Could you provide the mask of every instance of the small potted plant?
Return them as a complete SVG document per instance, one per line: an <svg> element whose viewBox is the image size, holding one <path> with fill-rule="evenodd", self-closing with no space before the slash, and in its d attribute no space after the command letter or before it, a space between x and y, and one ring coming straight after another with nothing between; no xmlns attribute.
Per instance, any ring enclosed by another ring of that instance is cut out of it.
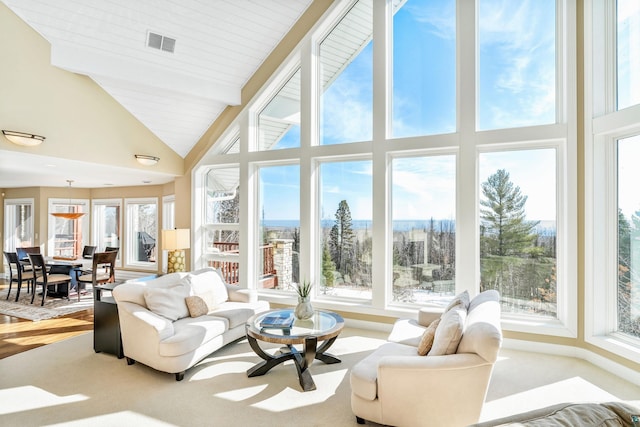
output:
<svg viewBox="0 0 640 427"><path fill-rule="evenodd" d="M295 314L298 319L307 319L313 316L313 308L310 300L311 296L312 287L313 287L312 283L304 279L301 283L296 284L296 291L298 295L298 304L295 310Z"/></svg>

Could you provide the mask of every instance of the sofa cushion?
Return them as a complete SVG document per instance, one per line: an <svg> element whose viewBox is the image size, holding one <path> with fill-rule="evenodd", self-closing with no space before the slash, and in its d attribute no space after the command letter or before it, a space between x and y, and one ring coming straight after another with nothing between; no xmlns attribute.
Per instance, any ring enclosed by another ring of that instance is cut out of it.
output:
<svg viewBox="0 0 640 427"><path fill-rule="evenodd" d="M189 294L189 288L182 284L178 284L172 287L164 288L149 287L144 290L144 299L149 310L168 319L173 321L179 319L189 316L189 311L186 304L185 299Z"/></svg>
<svg viewBox="0 0 640 427"><path fill-rule="evenodd" d="M463 305L457 305L442 315L440 322L436 329L434 339L433 345L428 354L429 356L436 355L447 355L456 353L459 344L463 334L467 310Z"/></svg>
<svg viewBox="0 0 640 427"><path fill-rule="evenodd" d="M206 315L195 318L187 317L173 322L174 334L160 342L158 350L160 356L169 357L175 357L195 351L204 344L221 335L228 330L228 321L224 318Z"/></svg>
<svg viewBox="0 0 640 427"><path fill-rule="evenodd" d="M213 310L209 314L227 319L229 325L229 329L231 329L245 324L248 319L255 314L269 309L269 303L266 301L257 301L253 303L234 302L228 301L219 305Z"/></svg>
<svg viewBox="0 0 640 427"><path fill-rule="evenodd" d="M191 294L199 296L210 293L213 294L213 302L215 305L219 305L227 301L229 297L226 286L221 279L219 274L214 269L210 269L197 274L191 274L185 279L188 280L191 290ZM212 310L214 307L210 307Z"/></svg>
<svg viewBox="0 0 640 427"><path fill-rule="evenodd" d="M431 349L433 345L436 330L441 320L440 318L433 321L425 330L418 346L418 355L424 356L428 354Z"/></svg>

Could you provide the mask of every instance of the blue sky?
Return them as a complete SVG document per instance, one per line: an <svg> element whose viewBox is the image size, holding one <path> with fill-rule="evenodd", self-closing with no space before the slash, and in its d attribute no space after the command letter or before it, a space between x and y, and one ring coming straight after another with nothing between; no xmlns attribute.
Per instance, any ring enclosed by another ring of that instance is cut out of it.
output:
<svg viewBox="0 0 640 427"><path fill-rule="evenodd" d="M478 129L494 129L552 123L555 119L555 2L551 0L480 0ZM408 0L394 17L394 35L393 122L392 129L393 137L415 136L455 132L456 89L455 84L455 2L451 0ZM322 144L331 144L370 140L372 136L372 46L371 42L325 91L322 100ZM432 160L398 161L394 172L393 219L455 219L455 163L450 156L439 156ZM529 219L555 220L555 149L521 151L480 155L480 183L499 168L506 168L514 182L528 197L527 210ZM371 219L371 162L363 161L321 165L322 217L332 219L340 201L348 199L353 219ZM261 172L265 219L298 219L299 189L299 170L298 166L263 168ZM300 131L297 127L281 142L281 146L296 146Z"/></svg>

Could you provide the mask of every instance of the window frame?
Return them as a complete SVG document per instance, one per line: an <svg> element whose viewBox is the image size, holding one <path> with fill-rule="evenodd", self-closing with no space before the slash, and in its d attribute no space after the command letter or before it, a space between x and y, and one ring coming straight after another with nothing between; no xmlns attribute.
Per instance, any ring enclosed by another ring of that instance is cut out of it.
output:
<svg viewBox="0 0 640 427"><path fill-rule="evenodd" d="M148 271L157 271L159 262L158 263L159 250L160 246L158 229L159 203L158 197L146 197L142 198L124 198L124 205L126 218L125 225L126 252L123 262L125 268L133 268ZM154 236L156 243L156 262L149 262L133 260L132 257L135 252L133 249L137 242L135 237L132 233L137 230L133 230L133 214L132 210L134 205L140 205L143 204L153 204L156 206L155 213L156 235Z"/></svg>

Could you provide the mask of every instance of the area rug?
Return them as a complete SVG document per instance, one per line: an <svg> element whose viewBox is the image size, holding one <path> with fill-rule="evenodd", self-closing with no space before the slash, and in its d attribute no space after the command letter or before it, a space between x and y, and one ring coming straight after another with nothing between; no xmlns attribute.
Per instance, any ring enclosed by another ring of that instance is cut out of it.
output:
<svg viewBox="0 0 640 427"><path fill-rule="evenodd" d="M276 367L263 376L248 378L245 371L261 360L252 350L245 339L232 343L213 353L187 372L183 381L177 382L174 375L156 371L139 363L129 366L125 360L112 355L93 352L93 336L91 332L0 360L0 426L149 426L153 427L188 426L265 426L270 427L357 426L355 417L351 411L349 373L352 366L382 344L388 333L345 328L331 348L331 353L341 358L341 363L329 365L316 361L310 367L317 389L304 393L299 385L295 366L289 362ZM278 346L265 344L272 352Z"/></svg>
<svg viewBox="0 0 640 427"><path fill-rule="evenodd" d="M32 294L27 294L25 286L21 291L19 300L15 303L16 290L14 286L7 301L7 289L0 292L0 314L3 314L28 320L37 321L49 319L73 313L93 307L93 295L90 290L91 286L89 285L87 294L82 294L79 302L77 299L77 294L72 294L69 300L62 298L53 298L48 296L45 300L44 306L40 305L42 299L42 295L36 295L33 304L31 304Z"/></svg>

